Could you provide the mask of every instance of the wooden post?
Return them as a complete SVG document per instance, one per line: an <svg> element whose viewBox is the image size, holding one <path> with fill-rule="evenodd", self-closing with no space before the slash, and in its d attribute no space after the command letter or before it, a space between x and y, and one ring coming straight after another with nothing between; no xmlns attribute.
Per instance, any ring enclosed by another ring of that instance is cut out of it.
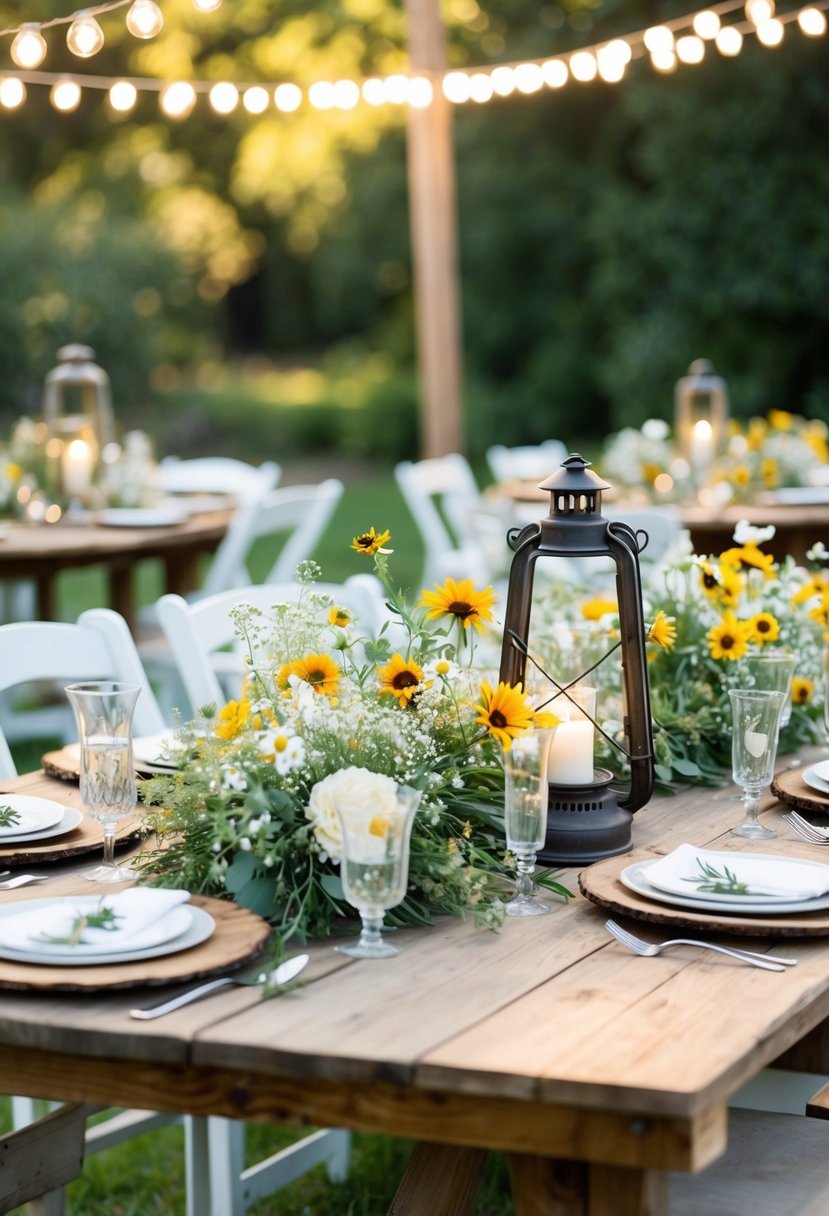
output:
<svg viewBox="0 0 829 1216"><path fill-rule="evenodd" d="M444 97L437 74L446 69L446 41L438 0L406 0L409 29L408 41L411 71L431 74L435 92L431 106L421 108L409 107L407 127L408 179L418 361L421 384L421 444L424 456L438 456L461 450L462 362L453 147L450 104Z"/></svg>

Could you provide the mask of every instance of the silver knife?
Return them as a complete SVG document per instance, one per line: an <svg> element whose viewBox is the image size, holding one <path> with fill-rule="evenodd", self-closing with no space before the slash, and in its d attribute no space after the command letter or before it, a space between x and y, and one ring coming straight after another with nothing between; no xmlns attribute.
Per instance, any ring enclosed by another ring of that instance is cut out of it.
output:
<svg viewBox="0 0 829 1216"><path fill-rule="evenodd" d="M264 980L271 985L286 985L304 969L309 960L309 954L302 954L285 961L266 976L261 973L252 978L225 976L201 984L173 998L168 998L145 1007L130 1009L129 1016L139 1020L149 1020L157 1018L200 999L227 986L237 986L256 985Z"/></svg>

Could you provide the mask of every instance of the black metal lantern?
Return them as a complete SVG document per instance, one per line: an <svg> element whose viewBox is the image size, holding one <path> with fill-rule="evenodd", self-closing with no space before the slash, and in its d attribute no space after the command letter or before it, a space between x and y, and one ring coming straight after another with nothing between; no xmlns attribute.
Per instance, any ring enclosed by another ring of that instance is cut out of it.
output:
<svg viewBox="0 0 829 1216"><path fill-rule="evenodd" d="M621 521L610 521L601 515L601 493L611 487L592 472L581 455L572 453L539 488L551 492L549 516L509 533L508 542L514 551L509 578L500 679L510 684L525 683L535 562L546 557L610 557L615 564L620 636L615 647L621 654L625 746L621 748L630 766L630 789L625 793L611 789L612 772L594 768L591 779L568 785L550 782L546 842L538 856L541 863L584 864L630 851L632 814L648 802L653 792L654 760L647 671L646 638L638 557L648 538ZM545 672L559 695L572 703L571 689L578 681L559 683ZM585 715L601 731L591 713Z"/></svg>

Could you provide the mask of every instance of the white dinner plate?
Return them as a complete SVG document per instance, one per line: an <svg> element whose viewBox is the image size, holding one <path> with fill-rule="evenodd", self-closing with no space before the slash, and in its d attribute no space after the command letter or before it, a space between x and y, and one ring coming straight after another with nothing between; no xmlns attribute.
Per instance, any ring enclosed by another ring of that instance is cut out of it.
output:
<svg viewBox="0 0 829 1216"><path fill-rule="evenodd" d="M17 849L28 844L37 844L44 840L58 837L67 834L77 828L84 818L82 812L73 808L65 807L63 811L62 819L56 824L45 829L25 834L25 836L0 838L0 849L9 848Z"/></svg>
<svg viewBox="0 0 829 1216"><path fill-rule="evenodd" d="M183 746L170 731L158 733L154 735L138 737L133 740L133 757L137 767L149 766L167 771L175 770L178 766L175 760L169 758L163 753L187 750Z"/></svg>
<svg viewBox="0 0 829 1216"><path fill-rule="evenodd" d="M74 953L67 955L39 950L21 951L0 945L0 957L10 961L44 965L77 966L109 965L117 963L125 963L163 956L189 949L206 941L215 931L215 922L212 916L202 908L186 904L186 909L190 914L190 926L176 937L138 950L78 955ZM0 918L11 915L21 910L21 904L0 908ZM31 908L56 902L55 900L44 899L36 901L26 901ZM69 901L74 897L64 897Z"/></svg>
<svg viewBox="0 0 829 1216"><path fill-rule="evenodd" d="M0 827L0 845L7 840L11 841L20 839L53 827L61 822L65 809L62 805L54 801L32 796L12 794L0 794L0 808L11 807L19 816L18 821L7 827Z"/></svg>
<svg viewBox="0 0 829 1216"><path fill-rule="evenodd" d="M764 495L764 501L790 505L820 505L829 503L829 487L821 486L801 486L799 487L784 487Z"/></svg>
<svg viewBox="0 0 829 1216"><path fill-rule="evenodd" d="M691 898L694 902L712 897L724 903L742 907L748 903L801 902L829 894L829 866L823 863L771 854L742 853L735 851L717 851L684 844L667 856L656 860L648 873L648 883L668 894ZM740 878L759 889L749 894L703 892L696 882L703 877L699 866L699 859L721 870L729 866Z"/></svg>
<svg viewBox="0 0 829 1216"><path fill-rule="evenodd" d="M802 774L803 781L813 789L824 794L829 795L829 780L824 779L820 774L821 765L815 765L805 769Z"/></svg>
<svg viewBox="0 0 829 1216"><path fill-rule="evenodd" d="M708 894L699 897L681 896L661 891L647 881L647 869L660 859L650 859L631 864L623 870L619 877L623 885L634 892L654 901L671 906L687 908L697 911L711 911L719 914L732 915L762 916L791 913L800 914L829 909L829 894L803 901L785 901L779 898L765 898L722 896ZM757 859L766 859L772 855L756 854ZM736 906L734 900L740 901Z"/></svg>
<svg viewBox="0 0 829 1216"><path fill-rule="evenodd" d="M144 950L173 941L187 931L192 922L191 909L185 904L176 907L135 936L141 939L136 945L130 945L129 939L111 948L105 942L81 943L73 945L33 940L29 953L38 955L45 954L63 959L109 957L113 954L132 954L137 950ZM72 900L79 913L95 911L101 902L98 896ZM20 947L2 941L2 921L0 921L0 948L20 952Z"/></svg>
<svg viewBox="0 0 829 1216"><path fill-rule="evenodd" d="M183 523L187 518L187 513L184 509L169 508L115 508L99 511L96 517L98 523L107 526L141 528L171 526Z"/></svg>

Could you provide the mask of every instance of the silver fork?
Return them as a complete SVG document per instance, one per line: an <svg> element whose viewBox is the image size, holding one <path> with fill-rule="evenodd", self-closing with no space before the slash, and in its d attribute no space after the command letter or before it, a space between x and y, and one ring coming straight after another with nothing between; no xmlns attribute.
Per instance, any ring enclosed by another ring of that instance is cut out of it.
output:
<svg viewBox="0 0 829 1216"><path fill-rule="evenodd" d="M825 829L815 826L795 811L791 811L783 818L796 834L809 843L816 844L829 844L829 829Z"/></svg>
<svg viewBox="0 0 829 1216"><path fill-rule="evenodd" d="M660 954L664 949L676 945L688 945L710 950L727 955L745 963L769 970L782 971L788 966L796 965L797 960L721 946L709 942L691 939L673 939L660 943L647 942L624 929L613 920L606 920L605 927L619 942L634 953L644 956L654 956Z"/></svg>

